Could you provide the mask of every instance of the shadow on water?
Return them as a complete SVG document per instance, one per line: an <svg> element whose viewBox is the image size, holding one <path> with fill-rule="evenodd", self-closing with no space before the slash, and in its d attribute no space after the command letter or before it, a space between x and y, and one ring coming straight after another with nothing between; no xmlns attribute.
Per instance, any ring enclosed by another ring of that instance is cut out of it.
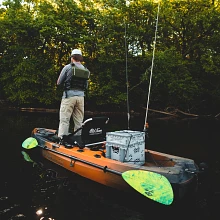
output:
<svg viewBox="0 0 220 220"><path fill-rule="evenodd" d="M41 219L54 219L58 220L75 219L80 219L84 220L88 219L125 220L142 220L151 218L156 219L218 219L218 207L220 203L220 166L219 161L220 125L219 121L189 120L185 121L161 120L153 120L149 121L150 126L149 133L150 137L148 145L150 149L190 158L194 159L198 163L205 162L207 166L207 171L200 175L199 190L197 194L178 203L170 206L164 206L149 200L142 196L135 193L129 194L109 188L81 177L66 170L45 160L41 157L40 152L37 148L27 151L21 148L21 144L30 134L34 127L41 127L56 128L58 124L57 115L51 114L4 113L0 115L1 121L1 154L0 209L0 219L26 219L30 220ZM126 129L126 118L113 118L110 124L110 130ZM131 123L132 130L142 130L143 118L135 118ZM42 214L36 212L42 210Z"/></svg>

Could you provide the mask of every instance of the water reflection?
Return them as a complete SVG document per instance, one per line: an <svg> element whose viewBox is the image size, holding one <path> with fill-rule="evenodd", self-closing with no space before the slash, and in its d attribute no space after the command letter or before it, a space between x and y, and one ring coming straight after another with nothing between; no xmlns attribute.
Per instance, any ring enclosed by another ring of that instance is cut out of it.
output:
<svg viewBox="0 0 220 220"><path fill-rule="evenodd" d="M1 212L1 219L53 219L53 218L50 212L51 210L49 204L54 200L56 192L65 180L61 180L55 176L57 176L56 171L48 170L44 169L43 164L36 162L31 158L27 152L23 151L21 153L23 156L25 163L20 167L14 168L14 172L11 172L7 179L5 179L5 183L3 187L4 192L6 196L2 196L0 200L4 201L4 206ZM42 213L38 212L42 209Z"/></svg>

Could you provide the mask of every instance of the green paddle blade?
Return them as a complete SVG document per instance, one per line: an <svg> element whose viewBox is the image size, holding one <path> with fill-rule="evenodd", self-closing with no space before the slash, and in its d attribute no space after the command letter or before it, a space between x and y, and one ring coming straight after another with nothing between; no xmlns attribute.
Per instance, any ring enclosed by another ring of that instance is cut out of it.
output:
<svg viewBox="0 0 220 220"><path fill-rule="evenodd" d="M34 148L38 146L38 143L36 139L32 137L27 138L22 144L22 147L26 149L30 149Z"/></svg>
<svg viewBox="0 0 220 220"><path fill-rule="evenodd" d="M122 174L123 179L132 187L140 193L148 198L165 205L170 205L173 201L174 196L172 188L170 182L167 180L168 179L160 174L148 171L138 170L131 170L123 173Z"/></svg>
<svg viewBox="0 0 220 220"><path fill-rule="evenodd" d="M30 162L34 162L30 157L25 151L23 151L21 152L25 160L25 161Z"/></svg>

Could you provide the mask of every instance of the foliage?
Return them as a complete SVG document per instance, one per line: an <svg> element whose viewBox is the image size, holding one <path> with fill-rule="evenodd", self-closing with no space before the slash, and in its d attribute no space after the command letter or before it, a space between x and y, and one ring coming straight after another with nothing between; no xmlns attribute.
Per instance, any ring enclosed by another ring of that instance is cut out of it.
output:
<svg viewBox="0 0 220 220"><path fill-rule="evenodd" d="M219 70L220 52L219 42L220 8L218 1L202 0L181 1L175 0L162 0L159 5L156 1L148 0L129 1L121 0L84 0L80 1L60 0L5 0L0 10L0 28L5 31L0 32L0 98L9 100L16 105L43 106L58 106L62 91L56 87L56 81L59 74L64 65L69 62L70 51L74 48L82 49L86 66L90 69L91 75L87 99L88 103L88 108L103 109L109 110L113 108L122 111L126 111L127 97L132 110L141 111L147 100L151 71L153 70L150 98L150 107L164 109L170 105L188 111L209 113L210 112L218 112L220 107L220 74ZM159 6L159 14L154 66L151 66L158 6Z"/></svg>

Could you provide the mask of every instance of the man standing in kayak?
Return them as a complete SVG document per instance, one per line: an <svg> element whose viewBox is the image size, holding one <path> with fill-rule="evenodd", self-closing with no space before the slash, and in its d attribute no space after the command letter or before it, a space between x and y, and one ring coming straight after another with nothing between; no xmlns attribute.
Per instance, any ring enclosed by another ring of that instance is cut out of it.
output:
<svg viewBox="0 0 220 220"><path fill-rule="evenodd" d="M64 135L68 135L69 133L70 118L72 116L74 124L74 131L81 127L84 117L84 101L85 91L88 87L88 79L90 74L89 70L82 65L83 58L81 50L77 49L73 49L71 53L71 63L65 66L62 70L57 81L57 85L64 84L64 90L62 98L60 107L58 136L62 142ZM81 130L74 135L81 136Z"/></svg>

